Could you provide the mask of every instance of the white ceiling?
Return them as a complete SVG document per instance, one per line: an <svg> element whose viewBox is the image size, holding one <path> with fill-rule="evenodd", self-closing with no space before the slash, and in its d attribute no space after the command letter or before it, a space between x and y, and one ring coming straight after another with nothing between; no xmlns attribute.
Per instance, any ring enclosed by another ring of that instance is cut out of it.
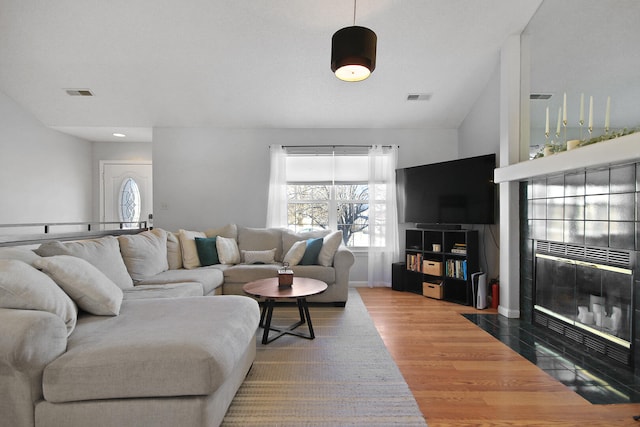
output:
<svg viewBox="0 0 640 427"><path fill-rule="evenodd" d="M356 24L372 28L378 35L377 69L367 81L349 84L335 79L330 69L330 43L333 32L353 23L353 2L344 0L278 0L260 1L238 0L0 0L0 89L49 127L94 141L113 141L112 132L126 132L128 141L150 141L153 127L180 126L202 126L248 128L457 128L480 95L498 63L500 49L508 36L523 31L542 0L360 0L357 4ZM69 88L91 89L94 98L70 97L64 91ZM409 93L431 93L430 101L406 101ZM584 15L567 12L555 24L561 26ZM557 81L546 87L539 82L531 90L560 91ZM608 61L606 52L586 51L585 57ZM551 65L554 73L563 69L562 57ZM600 15L601 23L611 17ZM629 3L635 0L615 0Z"/></svg>

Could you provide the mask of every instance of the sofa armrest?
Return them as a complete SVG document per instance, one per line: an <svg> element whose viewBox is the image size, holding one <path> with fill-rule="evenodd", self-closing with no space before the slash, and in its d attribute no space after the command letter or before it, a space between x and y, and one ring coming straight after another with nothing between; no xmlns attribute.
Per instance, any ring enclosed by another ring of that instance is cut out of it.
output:
<svg viewBox="0 0 640 427"><path fill-rule="evenodd" d="M22 372L42 371L47 364L54 360L66 350L67 342L67 328L61 318L49 312L32 310L8 309L0 309L0 372L6 369L11 369Z"/></svg>
<svg viewBox="0 0 640 427"><path fill-rule="evenodd" d="M42 311L0 308L0 379L0 411L1 416L0 424L15 427L31 427L35 425L34 416L35 403L43 398L42 380L44 368L52 361L65 352L67 344L67 329L62 319L51 313Z"/></svg>
<svg viewBox="0 0 640 427"><path fill-rule="evenodd" d="M341 244L336 252L334 256L333 263L334 268L341 270L346 270L348 271L355 261L355 258L352 252L348 247L343 244Z"/></svg>
<svg viewBox="0 0 640 427"><path fill-rule="evenodd" d="M334 292L339 301L347 301L348 294L350 268L355 263L355 258L351 250L342 243L334 255L334 260L333 264L335 271L335 288Z"/></svg>

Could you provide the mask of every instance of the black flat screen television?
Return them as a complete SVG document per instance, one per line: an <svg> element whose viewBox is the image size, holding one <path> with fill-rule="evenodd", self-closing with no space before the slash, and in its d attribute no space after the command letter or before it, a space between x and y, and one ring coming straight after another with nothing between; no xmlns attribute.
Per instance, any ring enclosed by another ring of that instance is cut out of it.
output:
<svg viewBox="0 0 640 427"><path fill-rule="evenodd" d="M408 223L449 224L494 224L496 215L496 186L493 181L496 158L495 154L485 155L400 169L396 169L399 221Z"/></svg>

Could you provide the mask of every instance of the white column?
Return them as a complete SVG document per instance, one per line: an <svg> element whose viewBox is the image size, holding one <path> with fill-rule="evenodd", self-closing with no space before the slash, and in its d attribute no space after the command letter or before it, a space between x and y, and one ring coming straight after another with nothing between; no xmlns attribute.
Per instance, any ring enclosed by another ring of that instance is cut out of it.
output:
<svg viewBox="0 0 640 427"><path fill-rule="evenodd" d="M500 301L498 309L499 314L512 318L520 317L519 297L520 293L519 252L519 182L499 183L500 207ZM508 38L501 50L500 85L500 168L520 162L520 122L521 100L521 47L519 34Z"/></svg>

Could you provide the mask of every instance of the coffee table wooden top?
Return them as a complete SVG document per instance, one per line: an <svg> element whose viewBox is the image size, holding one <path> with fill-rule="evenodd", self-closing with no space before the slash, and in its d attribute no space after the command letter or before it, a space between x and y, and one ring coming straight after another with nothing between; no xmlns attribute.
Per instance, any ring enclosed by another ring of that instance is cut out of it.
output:
<svg viewBox="0 0 640 427"><path fill-rule="evenodd" d="M278 286L278 277L274 277L250 282L246 283L242 289L247 293L257 297L274 298L299 298L308 296L318 294L326 290L328 286L325 282L315 279L300 277L294 277L292 286L283 287Z"/></svg>

